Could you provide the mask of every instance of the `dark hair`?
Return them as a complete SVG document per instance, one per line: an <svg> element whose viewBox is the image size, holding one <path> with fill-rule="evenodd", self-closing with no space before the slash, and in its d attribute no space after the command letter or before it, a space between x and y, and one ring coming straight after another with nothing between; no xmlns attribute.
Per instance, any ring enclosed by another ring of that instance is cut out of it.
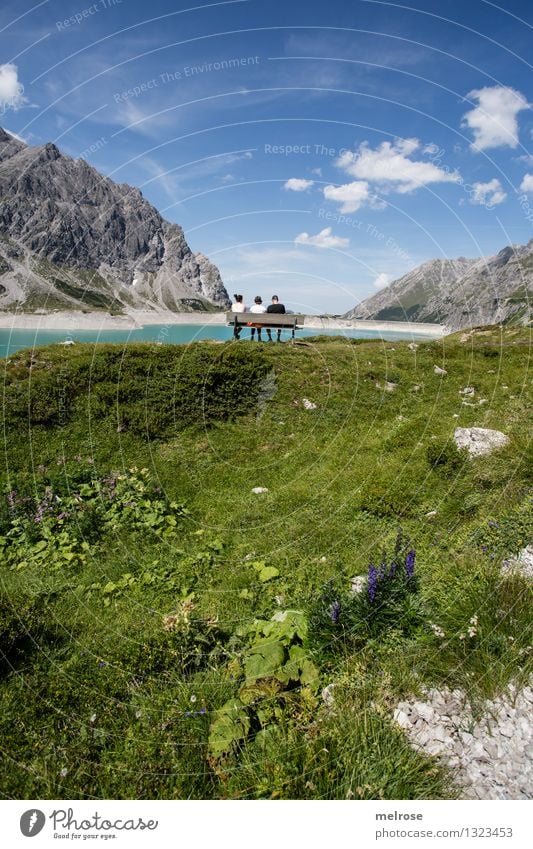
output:
<svg viewBox="0 0 533 849"><path fill-rule="evenodd" d="M279 299L277 295L272 295L272 300L280 301L279 300Z"/></svg>
<svg viewBox="0 0 533 849"><path fill-rule="evenodd" d="M243 296L239 294L234 294L234 296L233 296L236 302L241 303L243 299Z"/></svg>
<svg viewBox="0 0 533 849"><path fill-rule="evenodd" d="M257 304L261 304L262 302L262 298L260 296L256 296L254 299L254 302Z"/></svg>

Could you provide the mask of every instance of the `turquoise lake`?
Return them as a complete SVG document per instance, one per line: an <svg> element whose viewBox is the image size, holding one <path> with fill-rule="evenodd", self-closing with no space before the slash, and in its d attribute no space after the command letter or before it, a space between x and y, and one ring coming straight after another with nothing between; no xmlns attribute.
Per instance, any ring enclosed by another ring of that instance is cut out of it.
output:
<svg viewBox="0 0 533 849"><path fill-rule="evenodd" d="M76 330L71 333L57 330L28 329L20 330L0 329L0 358L4 358L23 348L32 348L64 341L68 338L81 343L102 343L106 342L121 343L145 341L178 344L183 344L207 339L224 341L232 339L232 328L223 326L185 325L147 325L139 329L129 331L123 330ZM420 334L385 332L381 333L373 331L307 329L297 332L296 337L301 338L319 335L341 335L353 338L380 338L388 341L399 340L426 339L431 338ZM249 330L242 330L241 340L249 339ZM290 340L290 331L281 335L283 340Z"/></svg>

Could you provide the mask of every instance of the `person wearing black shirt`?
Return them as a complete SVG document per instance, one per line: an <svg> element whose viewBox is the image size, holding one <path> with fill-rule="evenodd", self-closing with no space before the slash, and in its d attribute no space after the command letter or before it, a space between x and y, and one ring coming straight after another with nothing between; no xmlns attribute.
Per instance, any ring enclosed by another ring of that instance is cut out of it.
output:
<svg viewBox="0 0 533 849"><path fill-rule="evenodd" d="M285 306L281 303L279 303L278 295L273 295L271 300L271 304L267 308L266 312L268 313L285 314L286 312ZM266 328L267 331L268 341L272 342L271 330L270 328ZM277 342L281 342L281 329L277 329Z"/></svg>

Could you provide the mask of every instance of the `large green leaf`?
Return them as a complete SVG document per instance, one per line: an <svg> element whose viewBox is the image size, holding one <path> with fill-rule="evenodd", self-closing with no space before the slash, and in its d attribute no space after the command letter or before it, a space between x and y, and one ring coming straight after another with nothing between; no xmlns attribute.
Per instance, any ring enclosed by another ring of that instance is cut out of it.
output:
<svg viewBox="0 0 533 849"><path fill-rule="evenodd" d="M210 727L208 745L210 754L217 758L227 754L238 741L246 737L250 729L250 721L246 708L239 699L232 699L227 702L215 713L215 717Z"/></svg>
<svg viewBox="0 0 533 849"><path fill-rule="evenodd" d="M283 644L277 640L265 640L254 644L251 649L244 662L245 670L245 674L247 681L253 681L259 678L271 676L283 664L285 657L285 652Z"/></svg>

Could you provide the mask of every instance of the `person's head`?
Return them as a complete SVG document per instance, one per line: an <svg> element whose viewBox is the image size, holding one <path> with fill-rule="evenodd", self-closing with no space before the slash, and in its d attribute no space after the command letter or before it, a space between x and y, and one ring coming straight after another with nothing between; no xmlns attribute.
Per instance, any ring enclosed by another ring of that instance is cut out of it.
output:
<svg viewBox="0 0 533 849"><path fill-rule="evenodd" d="M254 299L255 304L262 304L262 299L260 296L256 296Z"/></svg>
<svg viewBox="0 0 533 849"><path fill-rule="evenodd" d="M234 294L234 298L237 303L242 303L243 301L243 296L239 294Z"/></svg>
<svg viewBox="0 0 533 849"><path fill-rule="evenodd" d="M272 303L278 303L279 301L279 299L277 295L273 295L271 301L272 299Z"/></svg>

